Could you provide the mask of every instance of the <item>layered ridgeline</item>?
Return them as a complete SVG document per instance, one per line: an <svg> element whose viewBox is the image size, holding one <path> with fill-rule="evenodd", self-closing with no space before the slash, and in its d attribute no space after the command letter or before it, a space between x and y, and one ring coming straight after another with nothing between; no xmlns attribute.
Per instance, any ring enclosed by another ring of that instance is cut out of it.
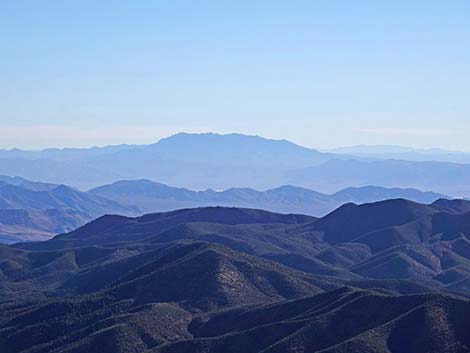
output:
<svg viewBox="0 0 470 353"><path fill-rule="evenodd" d="M332 194L326 194L296 186L287 185L263 191L259 191L248 188L232 188L222 191L216 191L209 189L202 191L195 191L183 188L177 188L147 180L128 180L117 182L90 190L90 194L110 199L122 204L137 208L144 213L167 211L184 208L207 206L223 206L253 208L258 208L280 213L300 213L319 217L327 214L346 202L362 203L378 201L396 198L402 198L422 203L431 203L441 198L449 198L444 195L432 192L424 192L414 189L386 188L374 186L356 187L351 187Z"/></svg>
<svg viewBox="0 0 470 353"><path fill-rule="evenodd" d="M59 233L70 231L102 215L111 213L126 214L138 214L138 210L98 196L82 192L68 186L34 182L21 178L0 176L0 243L8 243L29 240L46 240Z"/></svg>
<svg viewBox="0 0 470 353"><path fill-rule="evenodd" d="M229 206L259 208L275 212L288 213L299 213L318 216L323 216L346 202L362 203L393 198L404 198L423 203L429 203L446 196L430 192L423 192L411 189L389 189L377 187L349 188L331 195L324 194L295 186L285 186L265 191L243 188L234 188L219 192L211 190L199 191L171 187L166 185L145 180L121 181L85 192L63 185L34 182L18 177L0 177L0 242L7 243L29 240L45 240L56 234L73 230L95 218L105 214L138 215L153 212L169 211L174 209L208 206Z"/></svg>
<svg viewBox="0 0 470 353"><path fill-rule="evenodd" d="M201 190L212 188L222 190L235 186L243 186L263 190L282 185L290 184L329 193L351 186L380 185L386 187L414 188L422 190L431 190L455 197L467 197L470 193L470 158L467 153L460 157L442 159L442 153L429 153L419 160L407 160L407 155L396 155L396 159L388 159L391 155L362 155L346 150L353 154L326 153L303 147L285 140L271 140L260 137L237 134L221 135L209 133L205 134L187 134L181 133L161 140L152 145L124 145L85 149L48 149L41 151L0 151L0 174L22 177L54 183L72 185L84 190L124 179L139 179L144 178L174 185L183 185L192 189Z"/></svg>
<svg viewBox="0 0 470 353"><path fill-rule="evenodd" d="M0 247L0 348L2 352L225 352L460 352L469 352L470 284L470 202L441 200L429 205L399 199L361 205L346 204L324 218L296 215L284 215L253 209L210 207L151 214L140 217L104 216L72 232L44 242L25 243Z"/></svg>
<svg viewBox="0 0 470 353"><path fill-rule="evenodd" d="M375 159L389 159L415 161L436 161L456 163L470 163L470 153L448 150L438 148L418 149L420 148L407 147L392 145L358 145L354 146L342 147L329 150L329 152L334 153L345 154L362 158Z"/></svg>
<svg viewBox="0 0 470 353"><path fill-rule="evenodd" d="M319 164L340 155L323 153L300 146L284 140L270 140L255 136L247 136L239 134L222 135L214 134L188 134L182 133L161 140L152 145L126 145L87 149L49 149L41 151L0 151L0 174L20 176L31 179L71 185L84 189L95 187L118 180L145 178L171 184L182 185L196 189L204 189L209 188L224 189L237 185L244 185L255 188L264 188L284 184L283 172Z"/></svg>

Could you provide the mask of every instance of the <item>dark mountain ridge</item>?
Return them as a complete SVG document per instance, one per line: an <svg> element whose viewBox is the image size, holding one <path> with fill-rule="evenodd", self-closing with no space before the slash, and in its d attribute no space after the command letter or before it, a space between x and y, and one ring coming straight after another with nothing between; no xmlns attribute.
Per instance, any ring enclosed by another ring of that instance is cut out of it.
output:
<svg viewBox="0 0 470 353"><path fill-rule="evenodd" d="M179 210L136 217L104 216L70 233L57 236L49 241L0 246L0 348L6 352L187 352L286 352L311 351L334 352L458 352L467 352L470 344L468 337L470 259L468 231L470 215L461 201L439 201L429 206L400 199L360 205L349 204L320 219L306 216L277 214L261 210L215 207Z"/></svg>
<svg viewBox="0 0 470 353"><path fill-rule="evenodd" d="M71 248L79 246L104 245L130 241L141 241L152 244L163 244L175 241L203 241L220 244L238 251L272 260L305 272L353 280L359 275L376 279L417 279L438 287L452 286L452 290L466 292L470 275L470 240L467 226L470 222L470 213L463 212L458 214L455 206L452 213L443 212L440 207L441 201L428 206L401 199L397 199L361 205L346 204L323 218L317 219L306 216L288 215L279 215L260 210L214 207L181 210L172 212L151 214L136 218L113 216L102 217L71 233L58 236L48 242L17 245L29 250ZM449 283L446 278L458 277L456 281ZM462 205L460 199L454 204Z"/></svg>
<svg viewBox="0 0 470 353"><path fill-rule="evenodd" d="M470 342L464 328L468 321L468 300L427 295L394 297L384 296L377 293L342 288L332 292L298 300L251 308L244 308L196 319L189 325L194 338L180 342L168 344L154 349L153 352L180 352L184 351L199 352L237 352L241 349L245 352L298 352L300 346L303 351L330 352L464 352L468 351ZM412 325L420 325L418 330ZM370 312L364 312L366 306Z"/></svg>

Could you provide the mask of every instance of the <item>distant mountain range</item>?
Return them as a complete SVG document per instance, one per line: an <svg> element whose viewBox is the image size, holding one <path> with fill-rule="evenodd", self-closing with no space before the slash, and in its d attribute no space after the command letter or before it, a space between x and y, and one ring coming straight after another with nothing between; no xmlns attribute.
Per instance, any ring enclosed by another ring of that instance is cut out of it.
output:
<svg viewBox="0 0 470 353"><path fill-rule="evenodd" d="M285 140L271 140L260 137L237 134L222 135L210 133L204 134L193 134L179 133L150 145L124 145L85 149L49 149L41 151L0 151L0 174L15 176L57 184L68 184L83 190L125 179L144 179L157 180L165 184L180 185L197 190L213 189L224 190L234 186L266 190L281 185L296 185L326 193L332 193L351 186L360 187L370 185L430 190L456 197L467 197L470 193L470 158L465 154L454 154L448 159L449 154L433 152L428 154L420 152L411 152L425 157L407 157L407 152L383 152L359 153L357 148L335 151L343 153L321 152L300 146Z"/></svg>
<svg viewBox="0 0 470 353"><path fill-rule="evenodd" d="M136 208L125 206L97 195L88 194L67 186L36 182L17 177L13 178L0 176L0 242L6 243L29 240L45 240L56 234L70 231L102 215L112 213L135 215L139 213Z"/></svg>
<svg viewBox="0 0 470 353"><path fill-rule="evenodd" d="M470 176L470 164L461 164L438 162L415 162L396 160L360 161L362 160L331 160L319 166L310 167L299 170L288 172L289 180L295 180L296 185L301 185L318 190L334 190L352 185L362 185L367 184L388 187L394 186L415 188L423 190L431 190L448 194L452 196L459 195L465 196L469 193L466 178Z"/></svg>
<svg viewBox="0 0 470 353"><path fill-rule="evenodd" d="M203 191L194 191L183 188L175 188L167 185L146 180L130 180L128 181L120 181L90 190L88 194L97 195L112 200L124 205L137 208L143 213L167 211L176 209L206 206L229 206L266 209L273 212L288 213L298 213L316 216L324 216L346 202L363 203L398 198L402 198L423 203L431 203L441 198L449 198L444 195L431 192L424 192L413 189L386 188L371 186L356 188L348 188L330 195L299 187L288 185L264 191L259 191L247 188L231 188L224 191L215 191L211 189Z"/></svg>
<svg viewBox="0 0 470 353"><path fill-rule="evenodd" d="M0 153L0 174L21 176L30 179L77 186L83 189L125 179L146 178L174 184L184 185L196 189L212 188L223 189L236 185L255 187L263 187L267 185L279 185L284 171L320 164L336 156L302 147L287 141L268 140L257 136L247 136L239 134L222 135L214 134L189 134L181 133L162 140L152 145L131 146L127 145L88 149L47 150L35 152L13 150Z"/></svg>
<svg viewBox="0 0 470 353"><path fill-rule="evenodd" d="M135 218L112 215L104 216L70 233L60 235L49 241L22 243L11 246L0 245L0 349L7 352L78 352L234 353L357 352L464 353L469 351L470 295L470 202L462 200L440 200L428 205L397 199L359 205L348 203L323 218L295 215L285 215L259 210L239 208L209 207L150 214Z"/></svg>
<svg viewBox="0 0 470 353"><path fill-rule="evenodd" d="M208 206L229 206L259 208L275 212L288 213L299 213L316 216L323 216L346 202L362 203L395 198L404 198L418 202L431 203L446 196L440 194L409 189L389 189L378 187L349 188L331 195L324 194L295 186L285 186L265 191L258 191L246 188L234 188L218 192L213 190L197 191L181 188L176 188L146 180L120 181L84 192L68 186L30 181L19 177L0 177L0 242L7 243L30 240L45 240L56 234L70 231L104 214L115 214L135 216L145 213L167 211L185 208Z"/></svg>
<svg viewBox="0 0 470 353"><path fill-rule="evenodd" d="M422 149L407 147L388 145L358 145L354 146L344 147L329 150L328 153L334 153L345 154L358 157L372 159L393 159L413 161L435 161L455 163L470 163L470 153L466 152L453 151L436 148Z"/></svg>

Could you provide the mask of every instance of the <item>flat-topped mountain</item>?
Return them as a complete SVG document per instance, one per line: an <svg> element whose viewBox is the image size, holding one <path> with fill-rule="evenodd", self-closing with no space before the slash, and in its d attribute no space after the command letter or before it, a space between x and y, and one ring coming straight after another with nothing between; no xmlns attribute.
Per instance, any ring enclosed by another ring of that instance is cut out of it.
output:
<svg viewBox="0 0 470 353"><path fill-rule="evenodd" d="M212 133L193 134L185 133L178 134L162 139L156 143L147 147L149 151L153 151L159 155L189 162L203 162L222 165L248 165L267 167L272 167L277 164L284 167L296 167L308 164L317 164L327 161L336 155L324 153L298 145L286 140L277 140L269 139L258 136L252 136L234 133L224 135Z"/></svg>
<svg viewBox="0 0 470 353"><path fill-rule="evenodd" d="M285 140L276 140L238 134L228 134L224 135L211 133L195 134L179 133L149 145L123 145L84 149L48 149L41 151L0 151L0 174L44 181L50 183L71 185L84 190L126 179L144 179L157 180L165 184L180 185L197 190L213 189L222 190L237 186L264 190L289 184L329 193L352 186L380 185L386 187L413 188L421 190L431 190L456 197L467 197L470 192L470 165L465 163L452 163L432 160L414 161L395 159L374 159L337 153L322 152L301 146Z"/></svg>
<svg viewBox="0 0 470 353"><path fill-rule="evenodd" d="M323 153L294 144L285 140L273 140L260 137L237 134L220 135L211 133L199 134L180 133L161 140L152 145L129 146L127 145L88 149L50 149L42 151L4 151L0 153L0 174L11 175L19 175L26 178L76 186L86 188L116 181L122 179L146 178L183 185L198 189L212 187L225 189L235 185L246 185L252 187L262 187L282 184L282 173L287 170L320 164L332 158L342 156Z"/></svg>

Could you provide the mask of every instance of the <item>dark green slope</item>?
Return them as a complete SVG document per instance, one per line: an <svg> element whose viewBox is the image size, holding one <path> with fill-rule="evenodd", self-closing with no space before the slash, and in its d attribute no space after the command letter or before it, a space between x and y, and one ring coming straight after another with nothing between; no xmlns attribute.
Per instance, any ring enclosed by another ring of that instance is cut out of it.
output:
<svg viewBox="0 0 470 353"><path fill-rule="evenodd" d="M154 235L158 234L181 224L195 222L205 222L229 225L246 224L299 224L316 220L316 218L302 215L285 215L273 213L261 210L234 208L213 207L208 207L204 208L186 209L176 211L150 214L135 218L124 217L120 216L104 216L68 234L56 237L56 240L72 241L78 244L85 243L102 244L120 241L130 241L141 240Z"/></svg>
<svg viewBox="0 0 470 353"><path fill-rule="evenodd" d="M30 289L38 291L37 295L25 296L21 301L19 296L4 296L0 306L3 314L0 318L0 347L9 347L11 352L29 351L34 352L67 351L85 351L96 344L111 344L108 351L139 352L144 347L156 346L171 340L193 337L185 330L193 313L242 305L263 303L300 297L322 292L340 286L333 280L316 278L269 261L238 253L226 248L205 243L186 244L174 244L148 252L144 250L140 255L128 256L120 260L110 260L106 253L86 248L96 252L78 264L78 249L73 254L77 268L71 269L62 285L57 287L56 282L62 278L55 266L48 275L55 275L55 279L47 286L37 285ZM58 259L49 259L40 268L48 267ZM28 252L16 250L17 255L28 256ZM108 281L102 281L105 277L110 277ZM129 338L133 344L129 347ZM69 249L67 254L72 255Z"/></svg>
<svg viewBox="0 0 470 353"><path fill-rule="evenodd" d="M155 348L152 352L166 353L187 352L201 353L270 352L282 353L297 352L378 352L397 353L406 352L439 353L446 352L465 353L470 349L470 338L466 329L469 325L470 304L468 300L436 295L386 296L377 293L344 288L313 297L271 305L232 310L226 312L203 316L194 320L189 327L195 338Z"/></svg>
<svg viewBox="0 0 470 353"><path fill-rule="evenodd" d="M360 206L349 205L319 220L307 216L281 215L258 210L214 207L183 210L140 217L104 216L69 234L63 234L45 242L0 246L0 352L87 352L202 352L206 353L255 352L385 352L389 353L468 352L470 274L469 215L453 206L451 212L402 200L391 201Z"/></svg>
<svg viewBox="0 0 470 353"><path fill-rule="evenodd" d="M470 275L470 213L457 213L458 207L453 207L451 213L442 211L440 206L418 204L410 201L398 199L363 205L349 204L318 220L307 216L289 215L280 215L260 210L214 207L181 210L172 212L152 214L136 218L117 216L104 216L71 233L58 236L51 241L40 243L18 244L21 249L49 251L88 246L120 247L124 244L139 242L158 247L176 241L201 241L223 245L237 251L265 258L308 273L352 280L363 278L392 280L399 279L421 281L435 287L446 287L465 293Z"/></svg>

